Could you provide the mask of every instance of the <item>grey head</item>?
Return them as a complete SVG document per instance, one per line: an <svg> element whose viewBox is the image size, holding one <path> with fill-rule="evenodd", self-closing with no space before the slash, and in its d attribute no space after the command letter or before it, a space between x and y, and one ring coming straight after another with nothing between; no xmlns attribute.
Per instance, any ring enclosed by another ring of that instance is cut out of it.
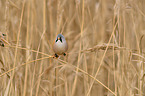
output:
<svg viewBox="0 0 145 96"><path fill-rule="evenodd" d="M63 44L63 42L67 42L66 41L63 35L62 34L58 34L55 42L58 42L60 40Z"/></svg>

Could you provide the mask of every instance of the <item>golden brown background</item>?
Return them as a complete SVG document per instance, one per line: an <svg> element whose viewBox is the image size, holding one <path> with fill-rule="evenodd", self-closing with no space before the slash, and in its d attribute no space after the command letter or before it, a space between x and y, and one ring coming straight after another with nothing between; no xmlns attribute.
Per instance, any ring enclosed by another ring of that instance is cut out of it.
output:
<svg viewBox="0 0 145 96"><path fill-rule="evenodd" d="M145 43L144 45L145 37L144 38L145 30L145 0L0 0L0 31L7 35L5 38L11 45L6 44L5 47L0 47L0 92L1 96L115 96L145 96L145 65L144 61L145 57ZM52 45L58 33L62 33L65 37L69 45L69 49L66 57L62 56L58 59L51 58L53 54Z"/></svg>

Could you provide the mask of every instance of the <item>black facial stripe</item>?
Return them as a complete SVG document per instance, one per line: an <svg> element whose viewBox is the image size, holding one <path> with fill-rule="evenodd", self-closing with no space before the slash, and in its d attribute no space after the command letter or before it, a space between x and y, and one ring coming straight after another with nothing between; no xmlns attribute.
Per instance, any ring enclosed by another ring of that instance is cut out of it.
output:
<svg viewBox="0 0 145 96"><path fill-rule="evenodd" d="M59 41L58 40L57 38L55 42Z"/></svg>
<svg viewBox="0 0 145 96"><path fill-rule="evenodd" d="M61 43L62 41L61 36L60 38Z"/></svg>
<svg viewBox="0 0 145 96"><path fill-rule="evenodd" d="M62 38L60 36L60 40L62 43ZM59 41L58 40L58 38L57 38L55 42Z"/></svg>

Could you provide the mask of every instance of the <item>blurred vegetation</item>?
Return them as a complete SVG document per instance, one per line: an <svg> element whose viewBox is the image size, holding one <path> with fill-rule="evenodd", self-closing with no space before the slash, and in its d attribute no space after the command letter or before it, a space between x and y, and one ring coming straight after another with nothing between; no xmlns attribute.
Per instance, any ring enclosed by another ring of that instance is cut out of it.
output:
<svg viewBox="0 0 145 96"><path fill-rule="evenodd" d="M145 0L0 0L0 31L6 35L4 38L9 44L5 42L4 47L0 47L0 92L1 96L114 96L112 95L121 96L145 96L145 65L144 61L145 57L145 44L143 43L145 40L144 33L145 35ZM58 59L52 58L54 54L52 50L52 45L58 33L62 33L65 37L69 45L69 49L66 57L62 56Z"/></svg>

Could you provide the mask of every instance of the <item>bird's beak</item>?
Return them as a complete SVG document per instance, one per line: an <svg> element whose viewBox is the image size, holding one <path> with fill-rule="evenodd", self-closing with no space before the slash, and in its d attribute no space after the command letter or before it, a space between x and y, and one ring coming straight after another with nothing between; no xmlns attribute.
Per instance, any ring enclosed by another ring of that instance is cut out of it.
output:
<svg viewBox="0 0 145 96"><path fill-rule="evenodd" d="M58 37L58 40L60 40L60 37Z"/></svg>

